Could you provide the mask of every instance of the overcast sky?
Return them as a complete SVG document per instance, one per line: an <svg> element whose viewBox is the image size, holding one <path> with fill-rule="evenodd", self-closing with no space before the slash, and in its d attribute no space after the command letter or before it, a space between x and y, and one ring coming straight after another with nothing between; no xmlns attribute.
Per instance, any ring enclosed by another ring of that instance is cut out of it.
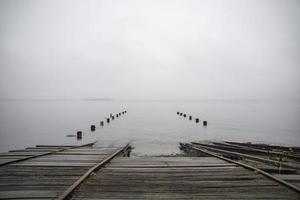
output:
<svg viewBox="0 0 300 200"><path fill-rule="evenodd" d="M96 98L133 99L186 99L221 98L300 98L300 0L225 0L184 0L180 1L172 0L144 0L69 1L63 0L33 1L0 0L0 98Z"/></svg>

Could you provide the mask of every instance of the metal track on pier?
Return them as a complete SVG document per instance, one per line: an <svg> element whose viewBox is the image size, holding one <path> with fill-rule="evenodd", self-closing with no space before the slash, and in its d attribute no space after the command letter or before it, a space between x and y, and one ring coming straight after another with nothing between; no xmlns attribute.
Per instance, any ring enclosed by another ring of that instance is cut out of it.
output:
<svg viewBox="0 0 300 200"><path fill-rule="evenodd" d="M216 148L213 148L212 145L203 144L197 143L194 143L190 144L182 144L183 146L188 147L194 150L199 151L210 156L213 156L229 162L234 163L248 169L258 172L263 175L297 192L300 194L300 188L283 180L264 171L260 169L247 164L236 161L217 154L215 153L214 152L229 154L237 156L244 156L247 158L251 158L256 160L264 161L264 163L266 159L262 159L262 160L258 157L250 156L247 155L220 149Z"/></svg>
<svg viewBox="0 0 300 200"><path fill-rule="evenodd" d="M63 146L38 146L38 148L29 148L30 150L8 152L4 155L23 155L30 156L22 160L16 160L12 163L7 163L0 167L0 199L66 199L78 185L96 169L98 169L111 159L119 154L126 146L122 148L118 147L107 147L103 146L99 147L94 147L89 144L85 144L87 145L62 147ZM40 149L44 149L47 154L41 153ZM53 149L49 153L47 148ZM37 155L32 155L34 151Z"/></svg>
<svg viewBox="0 0 300 200"><path fill-rule="evenodd" d="M288 199L299 199L300 195L293 190L252 170L247 169L235 163L231 163L227 161L213 156L203 157L180 157L176 156L172 157L152 157L147 156L143 157L119 157L114 159L103 168L84 181L73 194L72 199L133 199L216 199Z"/></svg>

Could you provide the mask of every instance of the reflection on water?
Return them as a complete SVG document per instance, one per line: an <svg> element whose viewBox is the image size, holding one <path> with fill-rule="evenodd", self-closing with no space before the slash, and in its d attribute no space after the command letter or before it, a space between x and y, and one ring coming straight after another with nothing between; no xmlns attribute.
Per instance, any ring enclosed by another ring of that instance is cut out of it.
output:
<svg viewBox="0 0 300 200"><path fill-rule="evenodd" d="M97 145L120 145L130 141L134 146L134 153L152 155L178 153L177 142L187 142L195 140L220 140L247 141L294 145L300 145L300 103L289 101L216 101L92 101L0 101L0 152L39 144L76 144L98 140ZM208 127L203 127L201 123L197 124L177 115L177 110L199 118L208 121ZM125 109L129 112L112 121L109 125L105 124L102 129L99 122L112 113L119 113ZM83 140L79 142L73 137L65 137L69 134L74 134L79 130L83 130ZM91 133L90 128L93 123L97 126L96 131Z"/></svg>

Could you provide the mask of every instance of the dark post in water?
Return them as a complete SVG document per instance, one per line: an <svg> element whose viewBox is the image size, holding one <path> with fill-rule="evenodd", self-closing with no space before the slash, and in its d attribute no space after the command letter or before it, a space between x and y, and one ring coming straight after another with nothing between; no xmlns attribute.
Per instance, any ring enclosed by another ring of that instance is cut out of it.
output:
<svg viewBox="0 0 300 200"><path fill-rule="evenodd" d="M100 126L103 126L104 124L104 122L102 121L100 121Z"/></svg>
<svg viewBox="0 0 300 200"><path fill-rule="evenodd" d="M199 123L199 118L196 118L195 121L197 123Z"/></svg>
<svg viewBox="0 0 300 200"><path fill-rule="evenodd" d="M82 131L77 131L77 139L82 139Z"/></svg>
<svg viewBox="0 0 300 200"><path fill-rule="evenodd" d="M192 120L192 116L189 116L189 120Z"/></svg>
<svg viewBox="0 0 300 200"><path fill-rule="evenodd" d="M96 127L95 125L91 125L90 129L92 130L90 131L95 131Z"/></svg>
<svg viewBox="0 0 300 200"><path fill-rule="evenodd" d="M108 118L106 120L108 124L110 121L110 119Z"/></svg>
<svg viewBox="0 0 300 200"><path fill-rule="evenodd" d="M203 126L207 126L207 121L203 121Z"/></svg>

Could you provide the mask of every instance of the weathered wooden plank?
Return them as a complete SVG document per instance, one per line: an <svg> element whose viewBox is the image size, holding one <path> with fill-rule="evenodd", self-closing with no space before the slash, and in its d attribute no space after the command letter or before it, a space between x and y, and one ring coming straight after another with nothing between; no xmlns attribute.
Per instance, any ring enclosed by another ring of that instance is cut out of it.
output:
<svg viewBox="0 0 300 200"><path fill-rule="evenodd" d="M7 171L45 171L54 170L53 167L41 166L31 167L33 166L21 166L11 165L7 165L9 166L4 166L0 168L0 172ZM79 170L84 169L86 168L82 168L70 166L67 166L63 167L58 167L57 170Z"/></svg>
<svg viewBox="0 0 300 200"><path fill-rule="evenodd" d="M77 176L82 174L87 170L81 171L50 171L50 170L47 172L35 172L37 173L31 172L9 172L8 174L8 172L1 174L0 173L0 177L5 176L7 176L13 174L14 176L25 177L31 178L33 176L65 176Z"/></svg>
<svg viewBox="0 0 300 200"><path fill-rule="evenodd" d="M32 198L55 198L58 194L58 192L57 191L43 190L36 191L36 190L31 191L29 190L13 190L9 191L0 191L0 199L8 199L25 198L25 197Z"/></svg>
<svg viewBox="0 0 300 200"><path fill-rule="evenodd" d="M0 156L31 156L38 155L41 153L37 152L3 152L5 153L0 153Z"/></svg>
<svg viewBox="0 0 300 200"><path fill-rule="evenodd" d="M200 174L203 179L209 178L211 179L221 177L233 177L238 178L243 176L246 177L252 177L257 179L260 178L255 175L251 174L247 174L241 173L240 174L236 173L228 173L230 174L222 173L218 173L218 174L210 172L206 173L186 173L180 172L182 173L172 172L173 173L165 172L151 172L153 173L145 172L141 172L135 173L131 172L127 173L106 173L104 172L102 176L103 179L105 179L105 176L112 177L117 176L121 178L127 178L131 179L131 176L143 176L144 179L149 179L153 178L157 179L170 178L170 179L175 178L179 178L183 179L186 178L186 179L191 178L193 178L191 179L199 177ZM98 177L98 174L96 174L95 177Z"/></svg>
<svg viewBox="0 0 300 200"><path fill-rule="evenodd" d="M131 165L127 164L129 165L117 165L112 168L181 168L194 167L194 168L198 167L202 167L202 168L206 167L210 168L225 167L236 167L236 165L234 164L201 164L203 165L192 164L184 165L180 164L174 165L176 164L168 165L170 164L162 165L140 165Z"/></svg>
<svg viewBox="0 0 300 200"><path fill-rule="evenodd" d="M47 180L43 179L41 180L19 180L19 182L17 182L13 180L7 181L6 184L1 183L0 186L0 188L5 187L9 187L9 186L13 188L16 186L54 186L64 186L66 187L72 184L75 180L62 180L52 179L54 180L49 179Z"/></svg>
<svg viewBox="0 0 300 200"><path fill-rule="evenodd" d="M51 150L47 149L21 149L19 150L11 150L8 152L13 152L11 153L18 152L52 152L53 151L54 152L58 150L63 150L61 149L49 149Z"/></svg>
<svg viewBox="0 0 300 200"><path fill-rule="evenodd" d="M12 183L19 184L24 184L24 182L33 182L34 184L37 183L44 181L45 183L47 182L51 182L55 181L58 183L61 181L70 181L75 180L80 177L80 175L68 176L58 176L54 175L50 176L31 176L30 178L28 177L13 175L9 175L7 176L1 176L0 179L0 185L5 185L9 183L14 184Z"/></svg>
<svg viewBox="0 0 300 200"><path fill-rule="evenodd" d="M40 157L34 160L47 160L51 159L58 160L75 160L73 159L80 160L95 160L95 159L99 160L99 158L103 158L106 156L100 155L65 155L55 154L51 154L53 155L49 155L46 157Z"/></svg>
<svg viewBox="0 0 300 200"><path fill-rule="evenodd" d="M64 148L73 147L77 147L77 145L36 145L37 148L41 147L45 147L49 148L53 147L54 148Z"/></svg>
<svg viewBox="0 0 300 200"><path fill-rule="evenodd" d="M110 153L106 153L98 152L100 153L94 152L87 153L81 152L83 153L79 152L60 152L56 154L61 155L101 155L106 156L112 154Z"/></svg>
<svg viewBox="0 0 300 200"><path fill-rule="evenodd" d="M35 191L45 190L56 191L62 191L70 184L66 184L61 183L57 184L52 184L34 185L12 185L0 186L0 191L22 191L26 190Z"/></svg>
<svg viewBox="0 0 300 200"><path fill-rule="evenodd" d="M19 166L45 166L50 167L50 166L54 167L61 166L74 166L72 167L76 166L79 167L92 166L96 164L96 162L85 163L75 162L39 162L32 161L28 162L25 162L12 164L12 165Z"/></svg>
<svg viewBox="0 0 300 200"><path fill-rule="evenodd" d="M69 147L28 147L24 149L47 149L51 150L60 149L71 148ZM74 145L73 147L75 147Z"/></svg>
<svg viewBox="0 0 300 200"><path fill-rule="evenodd" d="M83 160L79 159L45 159L47 158L40 159L36 159L35 158L34 163L95 163L100 160L104 158L105 157L100 157L97 159L81 159ZM28 161L25 163L30 163L33 161Z"/></svg>

